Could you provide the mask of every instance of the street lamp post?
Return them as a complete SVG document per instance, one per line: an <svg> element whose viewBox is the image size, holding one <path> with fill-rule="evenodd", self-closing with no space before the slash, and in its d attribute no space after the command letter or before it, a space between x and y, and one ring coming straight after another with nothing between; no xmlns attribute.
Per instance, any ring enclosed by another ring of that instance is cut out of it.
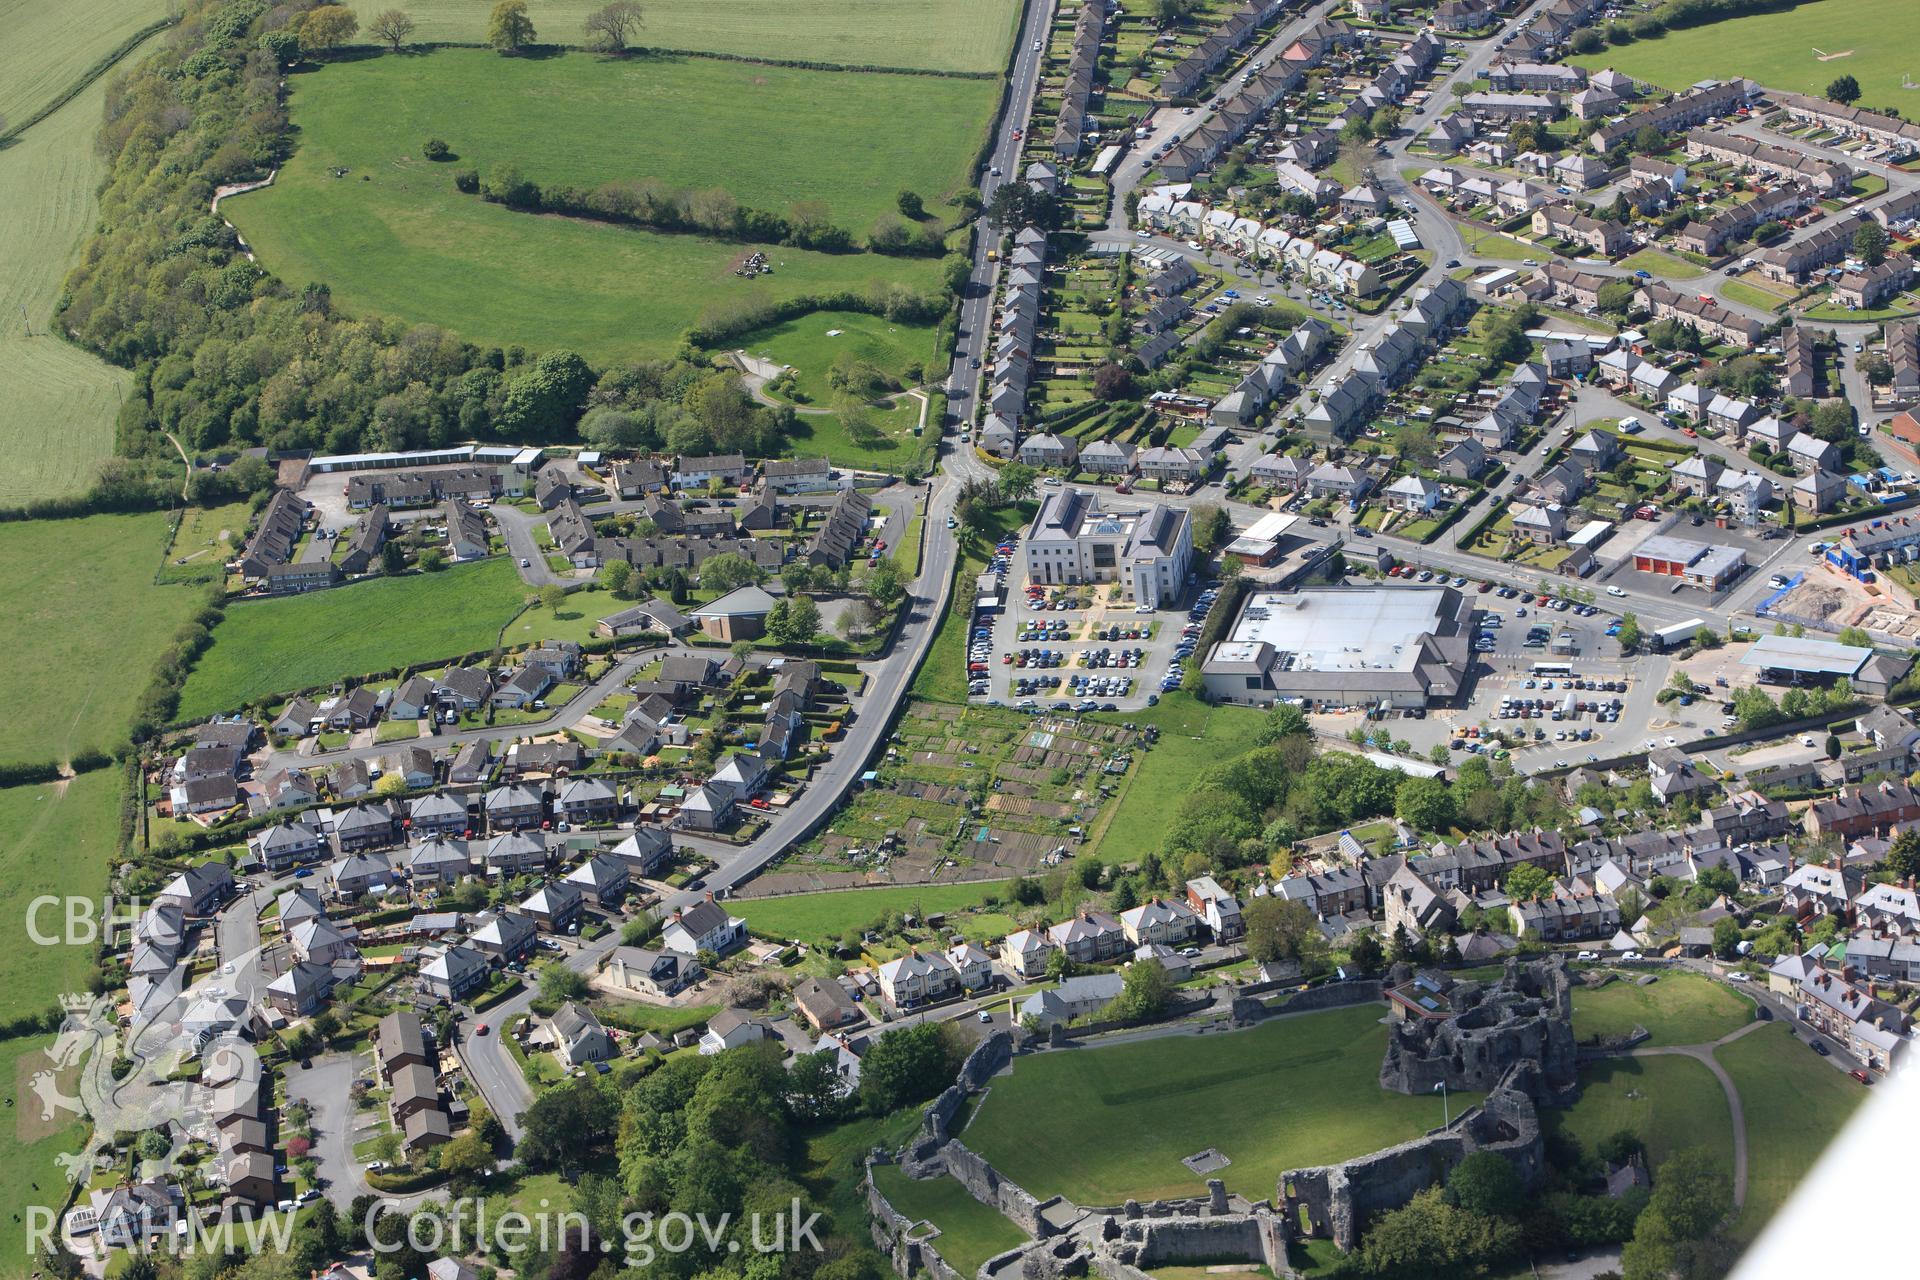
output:
<svg viewBox="0 0 1920 1280"><path fill-rule="evenodd" d="M1450 1114L1446 1082L1442 1080L1436 1084L1434 1091L1441 1092L1443 1099L1443 1128L1450 1125Z"/></svg>

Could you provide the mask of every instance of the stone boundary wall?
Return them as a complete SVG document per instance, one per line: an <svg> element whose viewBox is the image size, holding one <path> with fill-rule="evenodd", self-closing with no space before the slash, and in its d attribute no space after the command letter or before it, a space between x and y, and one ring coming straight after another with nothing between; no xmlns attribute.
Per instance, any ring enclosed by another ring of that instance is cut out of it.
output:
<svg viewBox="0 0 1920 1280"><path fill-rule="evenodd" d="M1382 1001L1384 997L1382 982L1377 979L1357 979L1323 984L1301 991L1273 1006L1248 994L1237 994L1232 1005L1232 1018L1237 1023L1253 1023L1283 1014L1319 1011ZM1281 983L1264 989L1272 989L1297 984Z"/></svg>
<svg viewBox="0 0 1920 1280"><path fill-rule="evenodd" d="M1036 1239L1043 1239L1052 1233L1052 1229L1042 1216L1047 1207L1060 1202L1060 1196L1042 1201L1022 1187L1001 1175L987 1160L957 1140L949 1139L938 1151L935 1160L926 1161L926 1167L932 1168L936 1162L978 1201L1000 1213Z"/></svg>
<svg viewBox="0 0 1920 1280"><path fill-rule="evenodd" d="M1536 1066L1522 1064L1511 1068L1482 1104L1463 1113L1450 1124L1419 1138L1336 1165L1293 1170L1280 1175L1276 1198L1282 1206L1282 1226L1289 1235L1298 1230L1299 1210L1305 1208L1312 1234L1330 1238L1341 1250L1352 1250L1365 1223L1376 1214L1405 1205L1418 1192L1441 1182L1466 1156L1483 1150L1500 1154L1514 1164L1526 1187L1537 1186L1544 1164L1544 1140L1534 1098L1545 1091Z"/></svg>
<svg viewBox="0 0 1920 1280"><path fill-rule="evenodd" d="M873 1162L869 1160L863 1176L865 1196L870 1215L870 1230L876 1249L890 1258L897 1274L904 1278L923 1268L935 1280L973 1280L958 1272L938 1252L933 1239L919 1240L911 1238L910 1230L914 1222L894 1208L877 1186L872 1174Z"/></svg>

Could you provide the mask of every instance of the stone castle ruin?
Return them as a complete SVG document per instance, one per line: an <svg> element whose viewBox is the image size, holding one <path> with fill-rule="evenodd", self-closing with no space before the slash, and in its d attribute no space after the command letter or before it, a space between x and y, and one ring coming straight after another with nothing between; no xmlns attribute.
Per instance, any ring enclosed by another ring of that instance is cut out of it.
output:
<svg viewBox="0 0 1920 1280"><path fill-rule="evenodd" d="M1210 1178L1205 1197L1088 1208L1054 1197L1042 1199L1007 1179L949 1131L964 1097L981 1090L1013 1061L1013 1037L1002 1031L985 1039L966 1060L954 1085L926 1107L920 1134L896 1156L876 1152L872 1164L896 1158L909 1178L953 1177L978 1201L997 1210L1033 1239L988 1261L973 1280L1059 1280L1096 1273L1108 1280L1146 1280L1153 1267L1234 1261L1264 1264L1277 1276L1289 1276L1288 1245L1302 1235L1329 1239L1351 1250L1371 1216L1405 1205L1418 1191L1442 1182L1467 1155L1491 1151L1512 1162L1529 1188L1539 1184L1545 1150L1537 1106L1567 1101L1575 1086L1570 984L1563 960L1522 963L1511 961L1495 982L1457 982L1396 967L1385 990L1394 1021L1380 1079L1383 1087L1410 1094L1430 1092L1436 1085L1486 1092L1485 1101L1418 1139L1334 1165L1291 1170L1280 1177L1272 1200L1250 1204ZM939 1256L937 1229L911 1222L893 1209L869 1175L866 1188L875 1242L904 1277L919 1269L939 1280L966 1280Z"/></svg>
<svg viewBox="0 0 1920 1280"><path fill-rule="evenodd" d="M1427 1094L1443 1083L1450 1089L1492 1091L1514 1066L1525 1063L1537 1068L1542 1099L1562 1100L1576 1088L1577 1049L1571 1026L1571 980L1562 957L1524 964L1510 957L1501 978L1492 982L1456 981L1439 974L1417 973L1397 965L1388 981L1388 997L1394 1018L1379 1081L1383 1088L1411 1095Z"/></svg>

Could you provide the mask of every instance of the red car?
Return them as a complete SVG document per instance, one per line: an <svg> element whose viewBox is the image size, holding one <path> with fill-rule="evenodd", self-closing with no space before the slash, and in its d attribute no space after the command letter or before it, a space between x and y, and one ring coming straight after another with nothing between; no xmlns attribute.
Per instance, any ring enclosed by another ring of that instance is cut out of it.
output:
<svg viewBox="0 0 1920 1280"><path fill-rule="evenodd" d="M1864 1070L1856 1069L1848 1073L1851 1077L1863 1085L1870 1085L1872 1082L1872 1077Z"/></svg>
<svg viewBox="0 0 1920 1280"><path fill-rule="evenodd" d="M474 1034L477 1036L484 1036L488 1034L490 1028L488 1023L482 1022L476 1027Z"/></svg>

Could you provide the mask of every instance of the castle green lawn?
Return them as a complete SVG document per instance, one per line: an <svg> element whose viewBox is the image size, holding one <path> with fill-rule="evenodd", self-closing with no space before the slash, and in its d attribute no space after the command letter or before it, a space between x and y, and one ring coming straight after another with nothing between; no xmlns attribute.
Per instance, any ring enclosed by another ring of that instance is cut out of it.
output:
<svg viewBox="0 0 1920 1280"><path fill-rule="evenodd" d="M745 352L793 367L797 385L809 405L829 406L834 394L828 382L828 371L837 358L849 354L906 383L906 365L917 362L924 366L934 357L934 326L896 323L882 317L843 311L821 311L758 330L735 340L734 345Z"/></svg>
<svg viewBox="0 0 1920 1280"><path fill-rule="evenodd" d="M1128 863L1163 847L1163 838L1199 771L1252 750L1265 713L1242 707L1202 707L1190 695L1178 692L1164 696L1160 706L1117 717L1138 724L1160 724L1161 738L1151 749L1137 753L1118 803L1090 835L1090 845L1103 862Z"/></svg>
<svg viewBox="0 0 1920 1280"><path fill-rule="evenodd" d="M1020 6L1012 0L646 0L644 27L633 38L636 45L777 59L984 73L1003 71ZM411 0L403 7L418 25L413 38L420 41L482 43L492 0ZM603 6L603 0L541 0L530 9L540 41L583 44L585 17ZM364 29L374 15L391 6L387 0L350 0Z"/></svg>
<svg viewBox="0 0 1920 1280"><path fill-rule="evenodd" d="M0 622L0 648L14 656L0 685L0 763L68 759L87 748L108 747L124 739L136 700L148 681L155 660L184 620L204 602L200 590L152 585L167 533L168 516L154 513L15 522L0 525L0 576L9 604Z"/></svg>
<svg viewBox="0 0 1920 1280"><path fill-rule="evenodd" d="M1550 1128L1576 1137L1591 1155L1603 1140L1622 1129L1631 1130L1645 1143L1654 1168L1677 1151L1698 1147L1708 1151L1732 1174L1733 1133L1725 1092L1705 1064L1684 1056L1612 1058L1585 1066L1580 1072L1581 1094L1572 1108L1547 1108L1542 1112Z"/></svg>
<svg viewBox="0 0 1920 1280"><path fill-rule="evenodd" d="M1715 1057L1736 1083L1746 1119L1749 1159L1747 1200L1733 1231L1744 1239L1758 1234L1870 1092L1816 1054L1784 1024L1776 1021L1714 1050Z"/></svg>
<svg viewBox="0 0 1920 1280"><path fill-rule="evenodd" d="M1059 1193L1082 1205L1117 1204L1125 1199L1201 1194L1207 1181L1180 1164L1182 1158L1212 1147L1233 1161L1219 1175L1230 1190L1258 1199L1272 1196L1278 1175L1289 1169L1335 1162L1413 1138L1441 1123L1440 1098L1403 1096L1379 1088L1378 1075L1386 1044L1385 1007L1371 1004L1272 1020L1246 1031L1168 1036L1020 1058L1009 1076L997 1077L962 1138L1010 1179L1041 1197ZM1481 1100L1478 1093L1452 1093L1454 1113Z"/></svg>
<svg viewBox="0 0 1920 1280"><path fill-rule="evenodd" d="M757 933L778 939L795 939L817 948L838 941L849 929L858 930L877 918L896 911L917 916L965 911L981 905L987 892L1004 890L1005 880L955 884L889 886L732 900L731 907ZM948 933L956 930L975 938L1003 936L1012 926L1006 917L995 914L983 918L989 922L985 928L971 928L972 917L949 922ZM1004 924L997 935L991 931Z"/></svg>
<svg viewBox="0 0 1920 1280"><path fill-rule="evenodd" d="M489 649L528 594L509 559L499 557L438 572L367 581L293 597L231 604L182 691L179 719L192 720L239 707L264 696L320 687L341 679Z"/></svg>
<svg viewBox="0 0 1920 1280"><path fill-rule="evenodd" d="M775 273L748 281L733 266L756 246L508 210L454 190L454 173L514 162L533 180L591 187L610 180L657 179L669 188L725 186L743 205L783 214L797 201L818 201L837 223L862 238L903 186L919 191L936 217L953 212L939 203L962 184L998 92L992 81L813 71L692 58L609 62L584 53L515 61L472 50L441 50L421 57L373 57L296 76L290 103L301 145L271 187L222 204L265 265L294 285L323 280L344 306L447 327L474 342L569 348L597 361L668 354L689 325L800 296L898 285L925 294L941 287L939 260L764 247ZM429 136L446 139L460 158L437 164L419 158Z"/></svg>
<svg viewBox="0 0 1920 1280"><path fill-rule="evenodd" d="M1906 106L1911 96L1901 89L1903 74L1913 69L1911 34L1913 14L1912 0L1813 0L1789 10L1760 13L1699 26L1565 61L1593 69L1609 66L1633 78L1648 80L1669 90L1682 90L1704 78L1743 76L1768 87L1819 96L1832 81L1843 74L1855 76L1862 90L1861 106ZM1824 61L1816 52L1838 55Z"/></svg>
<svg viewBox="0 0 1920 1280"><path fill-rule="evenodd" d="M1734 1031L1752 1019L1753 1003L1721 984L1695 974L1663 973L1656 982L1642 988L1629 976L1597 989L1573 987L1573 1025L1576 1038L1625 1036L1638 1024L1651 1032L1650 1045L1663 1046L1710 1043Z"/></svg>
<svg viewBox="0 0 1920 1280"><path fill-rule="evenodd" d="M956 1179L944 1175L924 1180L910 1179L894 1164L874 1168L875 1184L896 1210L913 1222L927 1221L939 1228L939 1235L931 1243L943 1258L963 1276L973 1276L987 1260L1030 1239L1003 1215L976 1200Z"/></svg>

